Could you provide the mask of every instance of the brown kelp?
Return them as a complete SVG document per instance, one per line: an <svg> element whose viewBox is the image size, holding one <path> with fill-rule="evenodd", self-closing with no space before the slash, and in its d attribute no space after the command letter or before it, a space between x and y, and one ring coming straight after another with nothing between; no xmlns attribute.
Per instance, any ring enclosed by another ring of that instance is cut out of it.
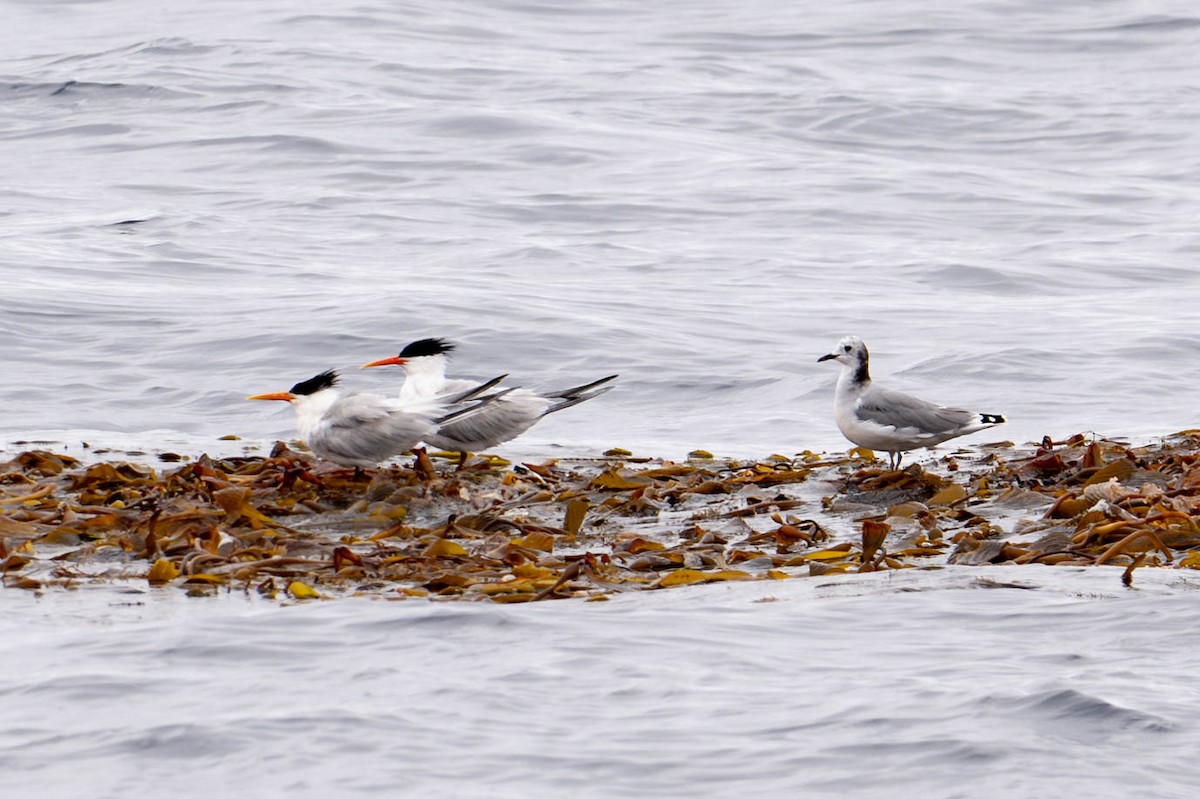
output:
<svg viewBox="0 0 1200 799"><path fill-rule="evenodd" d="M183 459L165 454L159 468L132 462L83 463L65 455L33 449L0 465L0 569L5 587L42 590L115 582L178 588L199 596L234 590L293 600L365 594L391 599L422 597L521 602L573 597L601 600L614 593L735 580L772 580L839 573L1000 563L1121 567L1127 585L1138 567L1200 568L1200 433L1185 432L1141 447L1082 435L1018 448L1008 442L961 450L902 470L887 470L866 450L832 458L812 453L755 460L716 459L699 450L680 462L636 458L620 449L599 457L516 464L481 456L457 471L424 455L411 467L398 465L365 472L335 468L280 442L269 456Z"/></svg>

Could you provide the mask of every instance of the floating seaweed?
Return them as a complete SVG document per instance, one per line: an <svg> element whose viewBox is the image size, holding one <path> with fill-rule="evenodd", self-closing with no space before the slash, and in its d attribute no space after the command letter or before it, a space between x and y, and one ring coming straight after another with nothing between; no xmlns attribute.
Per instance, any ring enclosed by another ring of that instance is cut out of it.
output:
<svg viewBox="0 0 1200 799"><path fill-rule="evenodd" d="M520 602L572 597L602 600L614 593L739 580L770 580L843 573L1004 563L1119 567L1128 586L1137 567L1200 568L1200 433L1189 431L1141 448L1082 436L1021 448L1005 443L958 451L925 467L887 470L866 450L828 459L813 453L751 461L720 459L696 451L684 462L652 460L614 449L603 457L511 464L499 458L475 457L463 469L439 468L430 457L365 473L331 467L281 443L266 457L168 459L166 471L128 462L83 463L64 455L33 449L0 466L0 571L5 586L33 590L123 581L204 596L234 590L294 601L362 594L394 599L413 597Z"/></svg>

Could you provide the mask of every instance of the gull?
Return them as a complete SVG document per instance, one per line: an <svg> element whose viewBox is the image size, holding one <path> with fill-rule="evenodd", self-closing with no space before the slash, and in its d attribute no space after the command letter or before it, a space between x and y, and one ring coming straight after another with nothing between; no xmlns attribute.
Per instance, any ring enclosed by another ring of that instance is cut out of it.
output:
<svg viewBox="0 0 1200 799"><path fill-rule="evenodd" d="M337 390L338 374L330 369L294 385L289 391L252 395L247 400L276 400L290 402L296 413L298 433L317 457L357 469L372 467L389 458L409 451L425 438L436 436L441 425L477 412L505 393L484 394L503 378L497 378L481 385L472 383L470 388L454 396L406 403L379 395L359 392L343 395Z"/></svg>
<svg viewBox="0 0 1200 799"><path fill-rule="evenodd" d="M469 452L478 452L498 445L522 434L545 416L593 398L612 389L608 384L619 376L611 375L586 384L556 391L540 392L519 388L510 390L478 412L444 425L423 440L432 446L459 453L461 469ZM364 364L361 368L401 365L406 373L399 394L400 403L429 402L461 391L473 382L446 377L447 360L455 345L440 338L426 338L407 344L398 355Z"/></svg>
<svg viewBox="0 0 1200 799"><path fill-rule="evenodd" d="M863 341L853 335L840 340L834 352L821 356L817 361L836 360L843 365L835 391L835 416L839 428L845 437L858 446L889 453L889 468L898 469L904 451L925 447L930 448L949 439L979 431L1005 422L1004 417L998 414L974 412L940 405L875 385L869 376L869 353Z"/></svg>

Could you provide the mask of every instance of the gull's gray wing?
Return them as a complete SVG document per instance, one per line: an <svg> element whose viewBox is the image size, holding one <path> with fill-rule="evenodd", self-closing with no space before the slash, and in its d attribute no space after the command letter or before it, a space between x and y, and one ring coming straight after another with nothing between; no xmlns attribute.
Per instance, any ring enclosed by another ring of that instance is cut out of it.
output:
<svg viewBox="0 0 1200 799"><path fill-rule="evenodd" d="M860 397L854 412L860 420L873 422L898 429L912 429L933 435L940 435L957 430L978 421L978 414L962 409L941 406L903 393L872 386Z"/></svg>

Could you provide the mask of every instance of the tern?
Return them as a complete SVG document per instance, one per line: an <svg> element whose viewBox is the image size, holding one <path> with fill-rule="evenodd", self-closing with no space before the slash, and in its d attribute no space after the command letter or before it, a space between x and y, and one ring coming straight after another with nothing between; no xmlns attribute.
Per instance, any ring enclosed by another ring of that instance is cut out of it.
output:
<svg viewBox="0 0 1200 799"><path fill-rule="evenodd" d="M519 436L548 414L570 407L609 391L613 386L606 385L619 376L611 375L589 383L558 391L537 392L526 389L512 389L478 412L446 424L424 439L429 445L459 453L461 469L469 452L478 452L498 445ZM447 360L456 345L439 338L425 338L406 345L398 355L370 362L360 368L401 365L405 372L405 380L400 389L399 400L402 404L435 401L461 391L473 382L446 377Z"/></svg>
<svg viewBox="0 0 1200 799"><path fill-rule="evenodd" d="M504 392L485 395L502 377L483 384L471 383L470 387L456 395L407 403L370 393L340 394L337 388L338 374L329 370L294 385L289 391L252 395L247 400L276 400L290 402L296 413L298 433L316 456L355 469L372 467L391 457L409 451L422 440L436 435L441 425L451 420L468 417L503 396Z"/></svg>
<svg viewBox="0 0 1200 799"><path fill-rule="evenodd" d="M834 352L821 356L817 361L836 360L843 365L835 391L835 414L838 427L844 436L859 447L889 452L889 468L898 469L904 451L925 447L932 447L949 439L979 431L1005 422L1004 417L998 414L974 412L940 405L875 385L869 375L869 353L863 341L853 335L840 340Z"/></svg>

